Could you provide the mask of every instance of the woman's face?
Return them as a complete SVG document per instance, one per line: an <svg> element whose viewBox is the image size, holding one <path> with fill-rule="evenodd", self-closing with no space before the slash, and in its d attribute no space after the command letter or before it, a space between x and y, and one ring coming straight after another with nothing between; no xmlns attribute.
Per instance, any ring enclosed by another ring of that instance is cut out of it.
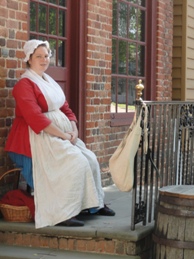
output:
<svg viewBox="0 0 194 259"><path fill-rule="evenodd" d="M35 71L35 72L41 76L42 76L43 72L45 72L49 65L50 61L48 49L44 46L39 46L34 52L31 56L28 62L30 66L31 69Z"/></svg>

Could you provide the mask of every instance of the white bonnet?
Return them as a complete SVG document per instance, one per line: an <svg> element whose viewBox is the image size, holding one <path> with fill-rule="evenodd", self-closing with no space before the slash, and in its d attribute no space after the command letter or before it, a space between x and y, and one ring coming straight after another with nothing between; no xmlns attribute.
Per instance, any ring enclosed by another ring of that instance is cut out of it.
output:
<svg viewBox="0 0 194 259"><path fill-rule="evenodd" d="M49 51L49 57L51 57L51 53L50 46L48 41L45 41L33 39L28 41L24 44L24 52L26 56L24 59L24 60L26 63L29 59L31 54L33 54L35 50L36 50L39 45L44 44L45 44L47 48Z"/></svg>

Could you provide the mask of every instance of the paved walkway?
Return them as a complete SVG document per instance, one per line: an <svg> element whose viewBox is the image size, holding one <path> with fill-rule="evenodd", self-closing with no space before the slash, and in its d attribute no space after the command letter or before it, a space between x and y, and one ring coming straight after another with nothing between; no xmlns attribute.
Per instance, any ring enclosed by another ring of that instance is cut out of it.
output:
<svg viewBox="0 0 194 259"><path fill-rule="evenodd" d="M30 248L20 247L16 247L4 246L0 245L0 259L112 259L110 258L117 259L122 259L126 258L131 259L140 259L140 257L116 256L100 254L84 253L81 252L63 251L51 249Z"/></svg>
<svg viewBox="0 0 194 259"><path fill-rule="evenodd" d="M99 236L108 238L112 238L127 239L136 241L140 237L144 235L152 229L153 225L144 226L143 227L141 223L137 225L135 231L131 231L130 223L131 223L131 192L120 192L114 185L104 188L105 192L105 203L117 213L114 217L101 216L93 215L94 216L84 215L80 217L86 224L82 227L69 227L59 226L43 228L37 231L34 227L34 223L8 223L0 219L0 231L15 231L22 230L28 233L38 232L47 234L52 231L52 233L56 235L56 233L65 235L88 236ZM4 258L4 259L8 258L12 259L17 258L24 259L22 258L30 259L34 258L47 259L55 258L59 259L64 258L68 259L71 258L77 259L78 258L89 258L93 259L102 258L100 259L107 258L125 258L122 256L117 256L89 254L74 252L53 250L34 248L35 249L26 248L8 247L4 245L0 245L0 259ZM140 257L126 257L132 259L137 259Z"/></svg>

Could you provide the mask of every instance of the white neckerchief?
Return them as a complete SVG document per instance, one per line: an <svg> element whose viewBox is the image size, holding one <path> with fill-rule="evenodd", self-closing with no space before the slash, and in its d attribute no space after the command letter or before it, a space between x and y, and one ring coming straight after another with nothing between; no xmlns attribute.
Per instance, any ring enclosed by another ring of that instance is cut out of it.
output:
<svg viewBox="0 0 194 259"><path fill-rule="evenodd" d="M44 73L43 72L43 77L39 76L36 72L31 69L27 69L23 75L22 74L21 78L27 78L34 82L39 88L43 94L47 102L48 107L48 111L50 111L58 109L63 105L65 101L65 97L64 93L61 88L48 74Z"/></svg>

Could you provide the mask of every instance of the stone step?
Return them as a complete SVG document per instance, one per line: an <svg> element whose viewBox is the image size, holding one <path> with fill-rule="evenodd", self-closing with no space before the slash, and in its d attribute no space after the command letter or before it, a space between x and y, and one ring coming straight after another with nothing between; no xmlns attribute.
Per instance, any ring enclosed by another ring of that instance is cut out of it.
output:
<svg viewBox="0 0 194 259"><path fill-rule="evenodd" d="M130 223L131 207L131 194L118 191L113 185L105 189L105 203L109 205L117 214L113 217L93 215L80 215L79 218L84 221L85 225L82 227L73 227L55 226L36 229L34 223L21 223L7 222L0 218L0 244L3 245L29 247L37 249L52 249L56 250L83 253L94 253L101 256L102 259L104 255L117 256L128 256L128 258L133 258L150 259L150 252L152 248L152 234L154 227L154 222L144 226L140 223L135 226L135 231L131 231Z"/></svg>

